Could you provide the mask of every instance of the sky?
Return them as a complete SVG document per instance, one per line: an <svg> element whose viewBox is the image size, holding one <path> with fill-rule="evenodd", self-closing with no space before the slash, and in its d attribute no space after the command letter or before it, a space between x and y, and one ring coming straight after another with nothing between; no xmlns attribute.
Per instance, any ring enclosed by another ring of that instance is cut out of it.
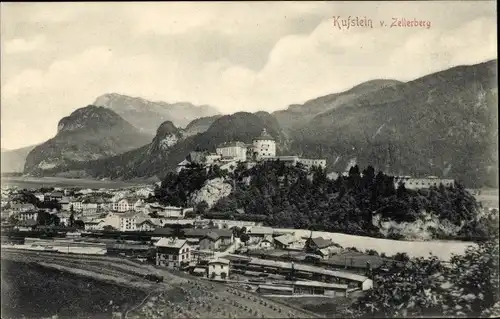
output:
<svg viewBox="0 0 500 319"><path fill-rule="evenodd" d="M458 65L480 63L497 57L496 5L494 1L354 2L210 2L34 3L1 3L1 149L13 149L43 142L56 134L58 121L76 109L91 104L99 96L106 93L117 93L159 101L173 102L186 101L196 104L210 104L226 114L242 111L273 111L320 96L345 90L365 81L384 78L405 81ZM391 27L394 20L424 21L423 27ZM359 26L343 27L341 22L350 18ZM372 20L372 27L360 26L359 20Z"/></svg>

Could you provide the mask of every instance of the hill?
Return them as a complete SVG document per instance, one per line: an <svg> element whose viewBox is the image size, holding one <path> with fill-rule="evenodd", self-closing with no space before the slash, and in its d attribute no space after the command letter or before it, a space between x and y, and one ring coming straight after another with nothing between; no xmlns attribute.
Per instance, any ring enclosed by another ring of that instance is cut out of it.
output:
<svg viewBox="0 0 500 319"><path fill-rule="evenodd" d="M198 118L192 121L184 128L183 133L185 137L196 135L196 134L205 132L217 119L221 117L221 115L213 115L215 116L210 116Z"/></svg>
<svg viewBox="0 0 500 319"><path fill-rule="evenodd" d="M23 172L25 163L26 157L32 149L36 147L36 145L33 145L21 148L12 150L2 150L1 155L1 173L19 173Z"/></svg>
<svg viewBox="0 0 500 319"><path fill-rule="evenodd" d="M101 106L111 109L141 131L154 135L157 127L162 123L166 121L170 121L178 127L183 127L187 125L196 118L218 115L220 112L213 107L206 105L197 106L187 102L169 103L158 101L150 101L142 98L110 93L98 97L92 105Z"/></svg>
<svg viewBox="0 0 500 319"><path fill-rule="evenodd" d="M57 133L55 137L33 148L26 157L24 172L36 175L44 174L44 171L59 167L71 162L83 162L119 154L146 144L151 140L151 136L140 132L116 113L106 108L91 105L76 110L70 115L60 120Z"/></svg>
<svg viewBox="0 0 500 319"><path fill-rule="evenodd" d="M301 126L305 124L315 116L326 111L349 105L353 101L368 94L379 90L383 88L390 87L403 83L395 80L389 80L377 79L362 83L344 92L331 94L307 101L303 104L294 104L289 106L288 109L273 112L273 114L277 119L280 125L284 130L289 131Z"/></svg>
<svg viewBox="0 0 500 319"><path fill-rule="evenodd" d="M292 150L316 157L326 157L329 170L343 171L348 163L356 162L362 166L371 165L390 173L417 176L428 175L445 176L461 180L469 187L498 185L497 153L498 147L498 112L497 108L498 92L496 79L497 60L469 66L460 66L425 76L410 82L393 85L363 95L352 100L346 105L319 114L302 126L291 130Z"/></svg>

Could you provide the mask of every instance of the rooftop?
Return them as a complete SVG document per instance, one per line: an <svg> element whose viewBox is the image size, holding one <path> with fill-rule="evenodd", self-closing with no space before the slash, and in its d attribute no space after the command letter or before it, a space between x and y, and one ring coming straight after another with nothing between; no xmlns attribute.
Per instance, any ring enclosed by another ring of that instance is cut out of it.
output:
<svg viewBox="0 0 500 319"><path fill-rule="evenodd" d="M156 244L155 242L155 246L158 247L172 248L179 249L184 246L187 242L188 241L174 238L161 238Z"/></svg>
<svg viewBox="0 0 500 319"><path fill-rule="evenodd" d="M255 140L274 140L274 138L269 134L265 128L264 128L260 136L256 138L253 139Z"/></svg>
<svg viewBox="0 0 500 319"><path fill-rule="evenodd" d="M230 261L226 259L220 258L218 258L216 259L211 260L207 263L212 264L224 264L229 265Z"/></svg>

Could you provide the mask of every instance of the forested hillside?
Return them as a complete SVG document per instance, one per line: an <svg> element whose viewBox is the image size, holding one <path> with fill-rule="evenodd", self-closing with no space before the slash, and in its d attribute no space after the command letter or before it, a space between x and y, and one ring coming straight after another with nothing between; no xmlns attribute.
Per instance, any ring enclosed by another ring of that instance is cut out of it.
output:
<svg viewBox="0 0 500 319"><path fill-rule="evenodd" d="M266 224L278 227L308 229L378 237L402 238L397 232L382 233L374 218L399 223L423 220L430 214L440 222L451 227L449 231L445 227L433 230L433 238L449 239L480 240L488 237L491 221L478 218L479 206L473 197L459 184L455 187L438 187L416 191L406 189L402 186L396 188L391 177L379 172L377 175L371 166L361 172L357 166L352 167L348 176L341 176L334 180L328 179L323 169L313 169L310 173L301 167L288 167L278 162L269 162L257 166L249 170L240 165L232 174L213 170L207 173L201 168L183 171L181 176L173 173L168 175L157 192L157 199L165 203L175 205L189 205L189 195L203 185L206 180L221 176L225 177L236 187L229 196L218 201L213 210L220 213L233 213L238 209L243 209L248 216L263 216Z"/></svg>

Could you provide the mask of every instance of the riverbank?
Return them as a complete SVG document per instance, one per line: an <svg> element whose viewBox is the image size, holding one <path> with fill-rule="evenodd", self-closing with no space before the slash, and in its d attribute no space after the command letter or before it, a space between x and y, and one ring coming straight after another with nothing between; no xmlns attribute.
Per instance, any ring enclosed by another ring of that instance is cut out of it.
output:
<svg viewBox="0 0 500 319"><path fill-rule="evenodd" d="M110 318L113 310L118 310L128 309L141 302L148 293L144 290L102 281L32 263L20 262L2 258L1 286L2 292L2 318L32 318L49 317L57 314L61 318Z"/></svg>

